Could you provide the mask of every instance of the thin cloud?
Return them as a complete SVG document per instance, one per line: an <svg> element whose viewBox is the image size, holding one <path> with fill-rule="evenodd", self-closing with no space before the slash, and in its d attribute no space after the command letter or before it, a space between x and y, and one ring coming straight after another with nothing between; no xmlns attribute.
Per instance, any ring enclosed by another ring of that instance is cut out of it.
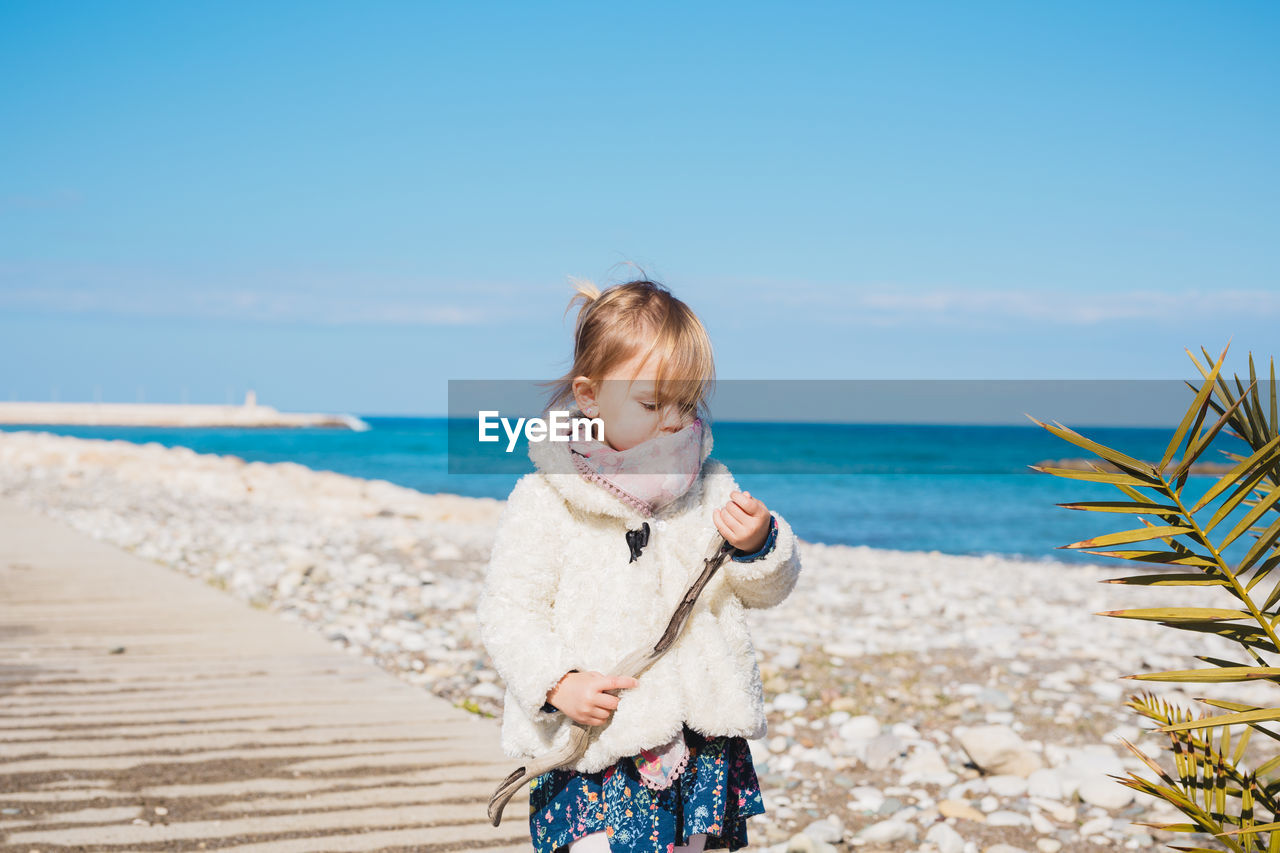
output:
<svg viewBox="0 0 1280 853"><path fill-rule="evenodd" d="M339 270L259 270L236 276L236 286L225 285L215 273L170 276L159 270L65 265L57 267L0 263L0 310L26 310L47 313L159 318L216 319L284 324L418 326L423 327L500 325L520 320L530 300L560 306L565 291L559 280L541 285L494 281L439 283L408 274L371 273L366 279ZM1226 289L1094 291L1015 288L915 287L885 284L844 287L801 282L707 281L694 301L752 305L765 301L778 305L769 315L847 327L912 328L997 328L1015 323L1075 328L1129 322L1176 324L1191 321L1280 318L1280 294L1266 290ZM744 286L751 298L742 299Z"/></svg>
<svg viewBox="0 0 1280 853"><path fill-rule="evenodd" d="M16 194L4 196L0 196L0 210L18 210L22 211L52 209L66 209L76 207L82 204L83 198L79 191L62 189L40 194Z"/></svg>
<svg viewBox="0 0 1280 853"><path fill-rule="evenodd" d="M803 310L819 311L826 320L846 324L880 326L951 326L988 325L1009 321L1031 321L1051 325L1086 326L1126 321L1171 322L1189 319L1230 318L1246 314L1252 318L1280 316L1280 294L1262 290L1191 290L1175 292L1144 290L1098 292L1016 289L969 290L893 287L828 290L788 287L779 291L775 299Z"/></svg>
<svg viewBox="0 0 1280 853"><path fill-rule="evenodd" d="M254 322L335 325L450 326L487 325L507 318L503 309L455 304L425 298L418 300L388 300L371 297L291 292L229 291L146 293L122 293L78 288L20 288L0 287L0 310L22 310L66 314L96 314L125 317L222 319Z"/></svg>
<svg viewBox="0 0 1280 853"><path fill-rule="evenodd" d="M181 318L283 324L421 326L425 327L490 325L514 320L529 287L502 281L443 282L414 274L376 270L364 274L329 268L283 270L261 268L233 273L221 270L171 272L153 267L61 263L57 264L0 262L0 310L19 310L55 314L149 318Z"/></svg>

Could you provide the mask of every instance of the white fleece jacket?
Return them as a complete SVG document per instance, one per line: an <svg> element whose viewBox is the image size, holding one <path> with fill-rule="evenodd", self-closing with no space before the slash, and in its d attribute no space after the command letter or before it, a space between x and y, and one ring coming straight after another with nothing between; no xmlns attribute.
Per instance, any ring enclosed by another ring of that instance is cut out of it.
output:
<svg viewBox="0 0 1280 853"><path fill-rule="evenodd" d="M606 672L635 649L657 642L689 584L701 572L703 555L715 530L711 510L724 505L738 486L725 465L708 457L712 446L711 427L705 423L701 472L687 492L651 519L575 471L566 442L531 442L529 454L537 469L518 480L502 512L478 607L481 640L507 687L501 736L503 752L514 759L540 756L567 743L572 722L564 713L542 711L547 692L571 669ZM667 742L686 724L703 735L760 738L767 733L761 678L743 609L774 607L791 594L800 570L797 542L788 523L774 511L777 528L774 549L751 562L726 560L701 594L677 643L638 678L638 686L618 692L619 704L608 725L596 728L585 754L571 768L580 772L598 772L620 759ZM633 563L624 533L647 522L651 523L649 542Z"/></svg>

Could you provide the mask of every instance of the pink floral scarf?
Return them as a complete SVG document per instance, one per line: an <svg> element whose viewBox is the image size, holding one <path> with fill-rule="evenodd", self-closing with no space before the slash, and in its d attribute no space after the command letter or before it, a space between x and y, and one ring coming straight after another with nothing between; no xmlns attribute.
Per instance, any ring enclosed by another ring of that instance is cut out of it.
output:
<svg viewBox="0 0 1280 853"><path fill-rule="evenodd" d="M676 432L651 438L626 450L620 451L599 440L570 440L569 447L575 466L584 477L610 491L645 515L652 516L685 493L698 478L702 461L703 425L701 419L695 418L690 424Z"/></svg>

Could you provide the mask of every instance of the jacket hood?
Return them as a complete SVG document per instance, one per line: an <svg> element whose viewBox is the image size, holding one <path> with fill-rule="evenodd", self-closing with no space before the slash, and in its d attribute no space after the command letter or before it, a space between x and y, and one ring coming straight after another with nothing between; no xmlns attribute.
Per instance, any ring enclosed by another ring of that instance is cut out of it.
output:
<svg viewBox="0 0 1280 853"><path fill-rule="evenodd" d="M615 495L584 478L578 471L572 460L568 442L543 440L529 442L529 457L537 469L569 505L581 511L597 513L637 521L646 518L640 512ZM688 491L659 512L657 518L677 511L700 493L707 460L713 446L712 430L709 422L703 418L701 455L702 469L698 478ZM570 412L570 418L585 417L575 406Z"/></svg>

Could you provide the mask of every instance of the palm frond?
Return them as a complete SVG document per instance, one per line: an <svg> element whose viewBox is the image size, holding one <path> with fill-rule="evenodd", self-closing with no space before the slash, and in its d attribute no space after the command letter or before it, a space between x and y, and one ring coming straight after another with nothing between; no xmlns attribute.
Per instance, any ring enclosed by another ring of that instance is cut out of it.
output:
<svg viewBox="0 0 1280 853"><path fill-rule="evenodd" d="M1143 527L1102 534L1058 547L1149 565L1169 566L1170 571L1108 579L1102 582L1151 587L1220 587L1231 595L1237 607L1169 606L1101 611L1099 615L1150 621L1187 631L1218 635L1239 645L1254 664L1197 654L1196 658L1212 666L1125 675L1130 680L1171 683L1280 682L1280 666L1271 666L1265 655L1279 655L1280 581L1274 583L1261 607L1253 599L1254 588L1280 564L1280 516L1280 478L1280 438L1274 358L1270 363L1269 411L1265 410L1251 353L1248 385L1233 375L1234 390L1222 373L1230 343L1215 360L1202 346L1206 367L1188 349L1187 353L1204 380L1199 387L1187 382L1194 396L1158 463L1153 465L1088 438L1059 423L1047 424L1027 415L1035 424L1100 458L1086 470L1032 465L1031 469L1069 479L1115 485L1129 500L1064 502L1062 508L1138 517ZM1207 833L1228 850L1280 852L1280 777L1280 754L1260 757L1257 769L1248 770L1251 735L1259 733L1264 746L1280 739L1270 726L1280 722L1280 709L1197 696L1216 712L1195 715L1148 693L1131 697L1126 703L1168 735L1174 770L1170 773L1128 741L1121 741L1157 775L1154 779L1111 777L1119 783L1172 804L1190 819L1188 823L1143 824L1176 832ZM1223 434L1241 439L1251 448L1247 454L1223 451L1232 467L1194 501L1183 498L1191 469ZM1247 535L1256 537L1244 559L1232 566L1223 557L1224 551ZM1215 544L1209 533L1244 508L1244 514ZM1174 849L1205 851L1209 848L1170 846ZM1137 543L1154 543L1144 548L1123 548ZM1240 737L1233 739L1233 727L1241 726ZM1165 473L1181 448L1181 458ZM1103 470L1101 462L1118 470Z"/></svg>

